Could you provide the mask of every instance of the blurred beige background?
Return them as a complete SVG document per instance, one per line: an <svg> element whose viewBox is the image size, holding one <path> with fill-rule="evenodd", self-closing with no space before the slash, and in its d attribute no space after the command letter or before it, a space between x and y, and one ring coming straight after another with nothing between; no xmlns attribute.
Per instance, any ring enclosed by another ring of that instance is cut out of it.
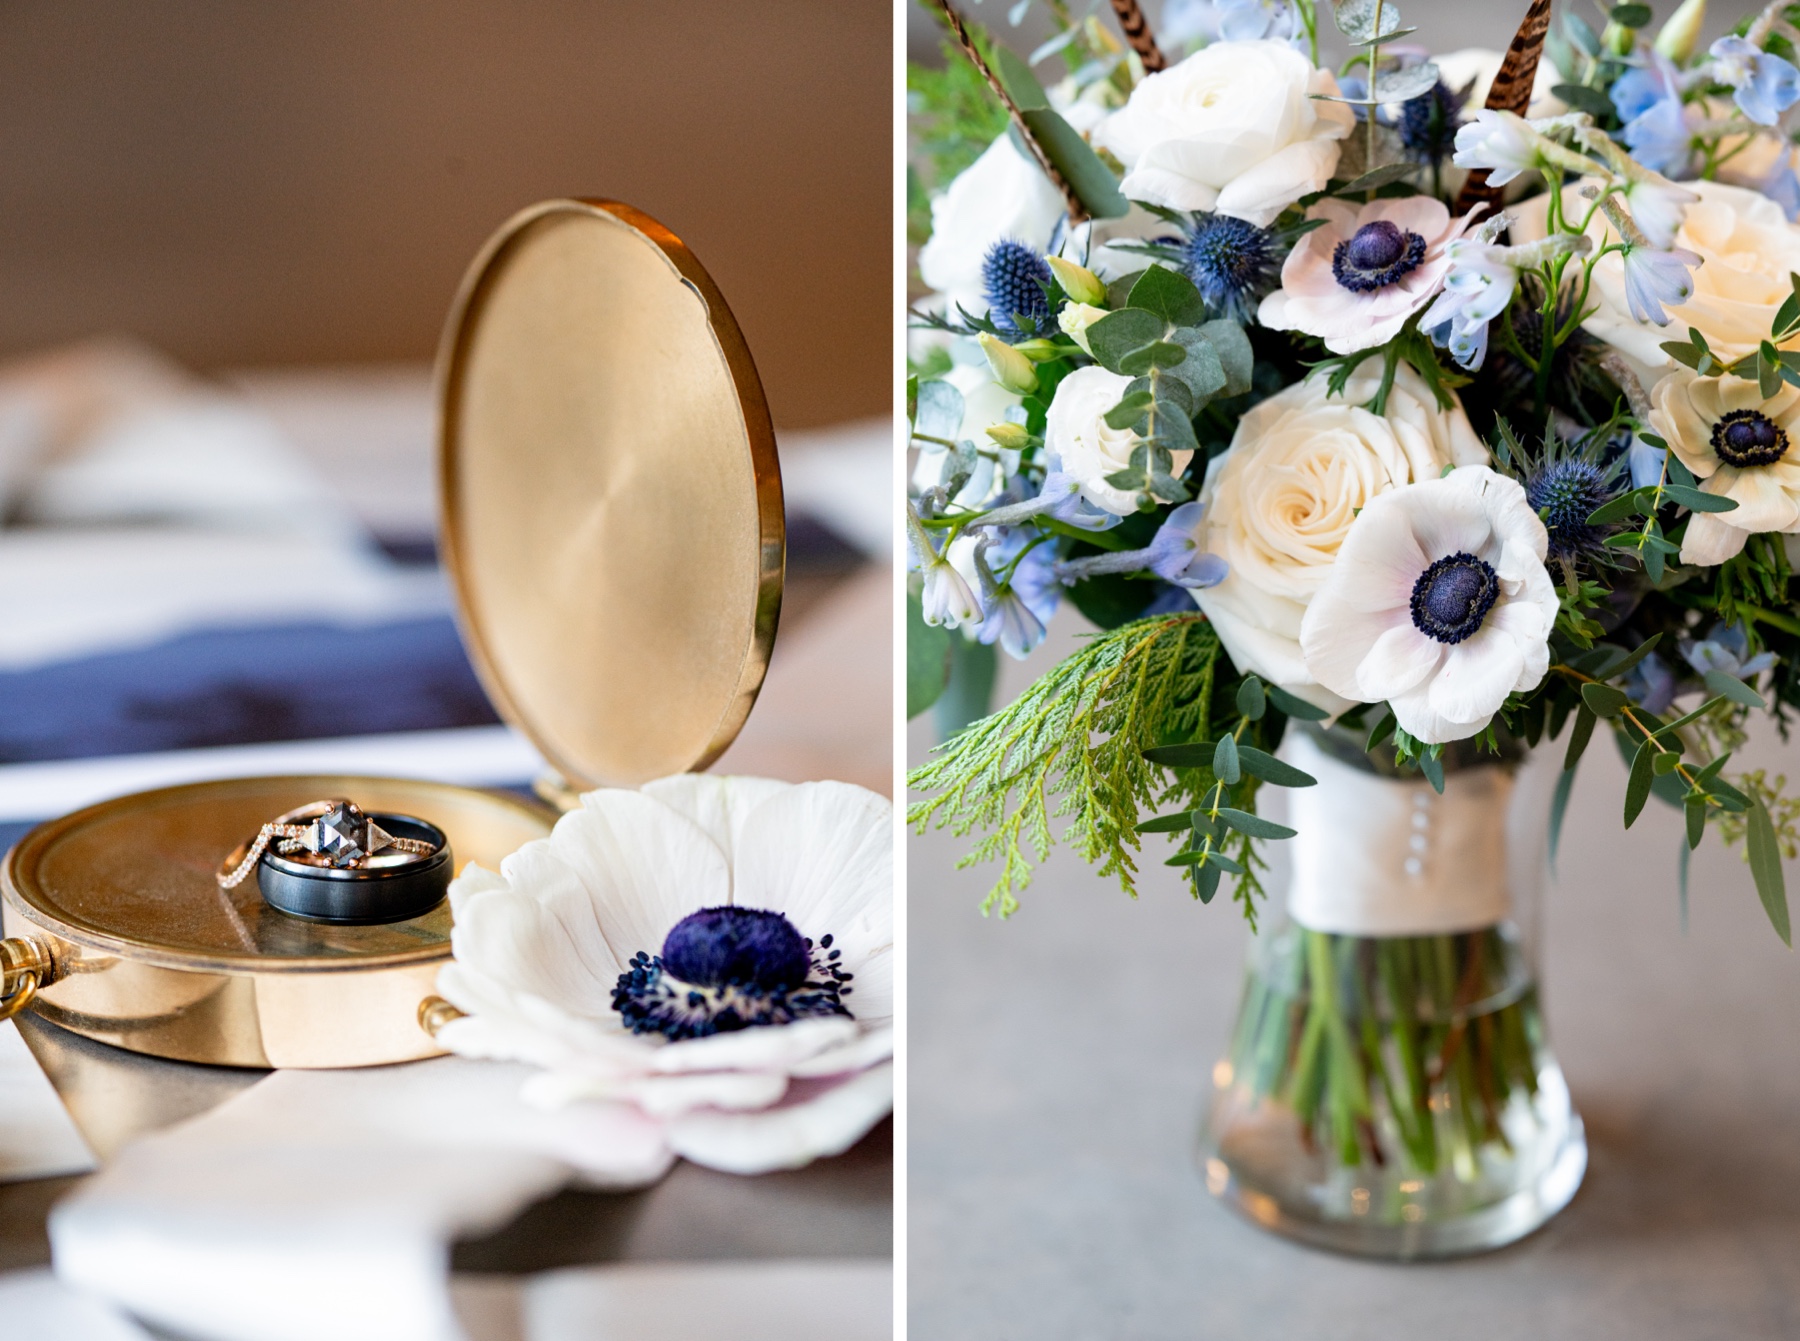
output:
<svg viewBox="0 0 1800 1341"><path fill-rule="evenodd" d="M725 291L753 347L778 425L796 428L886 412L891 403L891 0L776 0L760 3L545 0L378 0L248 4L211 0L20 0L0 6L0 356L99 332L135 334L194 367L428 360L459 275L481 241L514 210L546 195L595 194L624 198L658 217L692 245Z"/></svg>

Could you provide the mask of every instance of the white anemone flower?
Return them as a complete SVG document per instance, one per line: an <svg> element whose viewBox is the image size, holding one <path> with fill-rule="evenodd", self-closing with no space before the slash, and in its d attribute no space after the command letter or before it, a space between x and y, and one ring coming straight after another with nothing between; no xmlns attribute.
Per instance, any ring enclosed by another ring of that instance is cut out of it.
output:
<svg viewBox="0 0 1800 1341"><path fill-rule="evenodd" d="M438 1031L442 1046L463 1056L523 1061L545 1069L526 1082L525 1100L547 1107L590 1101L629 1105L659 1124L671 1153L738 1174L794 1167L850 1147L892 1108L893 962L891 804L874 792L842 782L787 783L763 779L685 774L626 789L592 791L550 833L507 857L496 874L471 863L451 885L453 961L439 973L439 992L466 1015Z"/></svg>
<svg viewBox="0 0 1800 1341"><path fill-rule="evenodd" d="M1465 739L1484 729L1510 693L1535 689L1548 670L1548 639L1559 607L1556 592L1544 565L1548 535L1520 485L1483 466L1471 465L1372 497L1349 529L1330 574L1306 612L1299 637L1309 671L1326 689L1361 703L1388 702L1401 729L1427 744Z"/></svg>

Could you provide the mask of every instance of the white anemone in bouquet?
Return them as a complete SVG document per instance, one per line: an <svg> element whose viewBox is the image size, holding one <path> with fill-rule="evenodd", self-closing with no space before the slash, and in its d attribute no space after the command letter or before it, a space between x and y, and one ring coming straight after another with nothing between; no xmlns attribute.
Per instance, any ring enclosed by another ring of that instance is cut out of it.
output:
<svg viewBox="0 0 1800 1341"><path fill-rule="evenodd" d="M1334 566L1304 616L1299 637L1309 670L1330 690L1356 702L1388 702L1399 727L1427 745L1466 739L1483 730L1511 693L1534 690L1549 670L1548 639L1560 606L1545 564L1549 534L1519 484L1481 465L1470 465L1371 498L1348 530Z"/></svg>
<svg viewBox="0 0 1800 1341"><path fill-rule="evenodd" d="M438 1042L463 1056L521 1061L543 1068L526 1082L525 1100L545 1107L592 1102L627 1104L660 1124L671 1153L739 1174L793 1167L848 1148L892 1108L893 978L891 805L882 797L851 784L679 775L642 787L593 791L543 839L524 845L493 872L472 864L451 884L454 960L440 972L439 992L466 1015L441 1027Z"/></svg>

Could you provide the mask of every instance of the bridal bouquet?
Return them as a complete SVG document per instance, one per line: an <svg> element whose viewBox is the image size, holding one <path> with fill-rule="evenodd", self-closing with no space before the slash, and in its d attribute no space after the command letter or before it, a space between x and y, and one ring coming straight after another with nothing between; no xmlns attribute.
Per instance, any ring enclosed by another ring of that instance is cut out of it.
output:
<svg viewBox="0 0 1800 1341"><path fill-rule="evenodd" d="M1800 613L1793 578L1800 519L1800 186L1791 131L1800 123L1799 8L1776 3L1726 38L1700 43L1705 0L1689 0L1653 32L1650 8L1630 2L1549 28L1548 0L1533 5L1510 52L1429 55L1386 0L1244 0L1169 7L1165 51L1128 3L1125 44L1051 3L1062 35L1023 60L939 1L953 67L915 81L916 140L939 191L915 204L920 282L908 397L916 465L905 519L916 567L909 696L916 710L939 692L957 640L1029 655L1065 599L1102 630L1010 704L950 737L913 776L912 823L982 834L969 859L1001 863L987 906L1009 913L1060 819L1078 850L1132 890L1142 834L1166 833L1197 899L1209 902L1226 879L1253 924L1263 899L1261 845L1296 833L1258 811L1263 789L1315 783L1292 759L1334 758L1444 791L1445 775L1558 744L1550 844L1584 750L1609 734L1629 761L1625 825L1655 796L1686 816L1678 876L1710 825L1744 849L1769 921L1791 938L1780 858L1796 855L1800 807L1762 772L1732 767L1751 714L1800 707ZM1327 935L1296 952L1315 1004L1249 1047L1264 1077L1349 1164L1381 1143L1365 1128L1372 1091L1390 1088L1390 1136L1419 1168L1436 1166L1435 1090L1465 1064L1466 1149L1501 1140L1506 1095L1534 1085L1535 1016L1499 1017L1477 1035L1445 1018L1421 1037L1359 1040L1319 995L1352 967L1373 995L1464 1004L1506 955L1494 930L1372 950L1348 969ZM1318 746L1276 756L1286 733ZM1175 60L1176 26L1198 48Z"/></svg>

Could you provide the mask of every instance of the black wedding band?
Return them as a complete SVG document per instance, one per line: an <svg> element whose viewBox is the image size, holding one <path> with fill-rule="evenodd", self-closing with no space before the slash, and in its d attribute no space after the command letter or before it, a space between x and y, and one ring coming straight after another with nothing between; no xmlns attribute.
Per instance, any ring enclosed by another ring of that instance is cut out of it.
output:
<svg viewBox="0 0 1800 1341"><path fill-rule="evenodd" d="M452 871L452 858L447 838L436 826L415 817L373 812L369 816L392 836L432 844L436 850L431 855L394 865L333 866L282 855L272 848L264 853L256 873L263 900L280 911L312 920L342 923L385 923L418 917L434 908L445 896Z"/></svg>

